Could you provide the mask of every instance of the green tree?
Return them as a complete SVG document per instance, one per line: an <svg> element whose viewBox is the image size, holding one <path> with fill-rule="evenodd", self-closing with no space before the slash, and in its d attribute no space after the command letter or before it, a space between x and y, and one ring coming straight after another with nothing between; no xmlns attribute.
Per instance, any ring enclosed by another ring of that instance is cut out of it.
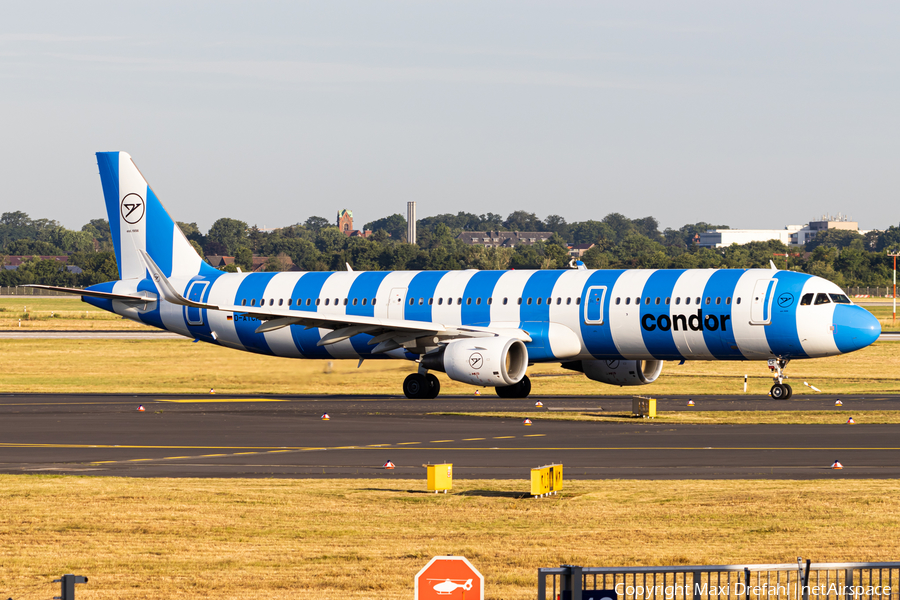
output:
<svg viewBox="0 0 900 600"><path fill-rule="evenodd" d="M234 254L234 264L246 271L251 271L253 264L253 255L251 249L245 246L243 246L238 248Z"/></svg>
<svg viewBox="0 0 900 600"><path fill-rule="evenodd" d="M214 222L207 235L207 245L212 245L212 248L207 248L208 254L218 254L234 256L239 247L248 245L248 227L246 223L239 220L228 218L221 218Z"/></svg>
<svg viewBox="0 0 900 600"><path fill-rule="evenodd" d="M374 231L384 230L395 240L400 241L405 239L407 227L407 221L401 214L394 214L368 223L364 227L364 229Z"/></svg>

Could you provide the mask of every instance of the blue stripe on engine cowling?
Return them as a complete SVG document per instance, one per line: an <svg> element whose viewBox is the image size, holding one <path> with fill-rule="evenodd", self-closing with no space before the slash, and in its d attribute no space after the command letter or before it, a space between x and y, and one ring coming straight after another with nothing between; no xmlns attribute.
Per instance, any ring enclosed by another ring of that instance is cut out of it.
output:
<svg viewBox="0 0 900 600"><path fill-rule="evenodd" d="M404 308L404 319L409 320L432 322L432 307L428 299L433 299L435 290L442 277L446 274L446 271L421 271L413 277L408 286L406 304Z"/></svg>
<svg viewBox="0 0 900 600"><path fill-rule="evenodd" d="M613 340L609 322L609 309L613 286L624 271L618 270L600 270L592 273L585 284L582 293L582 304L590 287L603 286L607 287L603 309L603 323L598 325L585 323L583 304L579 306L579 318L582 338L588 352L598 359L625 359L619 353Z"/></svg>
<svg viewBox="0 0 900 600"><path fill-rule="evenodd" d="M703 315L703 331L704 341L710 353L717 359L742 358L743 356L738 347L734 334L734 325L732 321L731 312L732 305L728 300L733 301L734 291L739 280L746 271L737 269L727 270L717 270L709 279L704 289L702 305ZM711 299L709 304L705 303L707 298Z"/></svg>
<svg viewBox="0 0 900 600"><path fill-rule="evenodd" d="M374 302L381 283L389 272L361 272L355 279L349 291L350 301L345 312L349 315L362 316L374 316ZM373 347L367 343L373 336L366 334L360 334L349 338L355 351L360 355L369 354ZM385 357L381 353L378 357ZM365 298L365 304L362 303Z"/></svg>
<svg viewBox="0 0 900 600"><path fill-rule="evenodd" d="M98 152L96 154L111 234L118 267L120 274L122 270L121 255L119 189L119 152Z"/></svg>
<svg viewBox="0 0 900 600"><path fill-rule="evenodd" d="M768 344L775 355L785 358L804 358L808 357L802 347L797 329L796 312L803 286L812 276L805 274L787 271L779 271L773 276L778 282L773 291L771 287L767 287L767 295L775 294L771 312L771 322L764 327Z"/></svg>
<svg viewBox="0 0 900 600"><path fill-rule="evenodd" d="M506 271L479 271L472 276L466 286L463 297L463 303L461 307L461 323L465 325L488 325L490 321L490 307L489 300L493 295L497 282Z"/></svg>
<svg viewBox="0 0 900 600"><path fill-rule="evenodd" d="M644 343L651 355L658 359L665 360L679 360L683 358L678 350L673 337L673 329L671 319L671 305L666 305L666 297L671 300L672 292L679 277L683 274L685 270L657 270L648 279L643 288L642 297L650 299L650 304L643 303L640 310L641 324L641 331ZM655 304L658 299L660 304Z"/></svg>
<svg viewBox="0 0 900 600"><path fill-rule="evenodd" d="M255 333L261 322L236 312L234 318L234 326L242 345L248 350L259 353L272 354L264 335ZM260 299L264 299L266 287L276 273L253 273L244 278L236 294L236 304L240 304L241 299L246 299L248 310L254 310L250 305L251 299L255 299L258 307Z"/></svg>
<svg viewBox="0 0 900 600"><path fill-rule="evenodd" d="M295 285L292 296L295 302L290 310L299 310L317 312L316 300L320 297L321 291L326 281L333 273L329 272L312 272L302 275ZM317 346L317 342L321 339L317 328L307 329L299 325L291 325L290 329L294 343L301 354L307 358L331 358L330 354L325 347ZM309 306L305 305L307 299L311 300ZM298 304L298 298L302 304Z"/></svg>

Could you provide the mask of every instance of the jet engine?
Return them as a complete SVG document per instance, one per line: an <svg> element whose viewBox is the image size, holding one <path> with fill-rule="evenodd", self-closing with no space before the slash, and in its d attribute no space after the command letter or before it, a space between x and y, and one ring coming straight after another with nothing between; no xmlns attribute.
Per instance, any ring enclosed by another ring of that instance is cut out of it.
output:
<svg viewBox="0 0 900 600"><path fill-rule="evenodd" d="M612 385L627 386L646 385L654 382L661 373L663 366L663 361L657 360L584 360L564 363L561 365L565 368L576 371L583 372L589 379Z"/></svg>
<svg viewBox="0 0 900 600"><path fill-rule="evenodd" d="M422 357L422 366L428 369L444 372L453 380L480 386L509 386L518 383L525 376L528 364L528 354L526 346L520 339L502 337L485 337L451 341L438 351L427 354Z"/></svg>

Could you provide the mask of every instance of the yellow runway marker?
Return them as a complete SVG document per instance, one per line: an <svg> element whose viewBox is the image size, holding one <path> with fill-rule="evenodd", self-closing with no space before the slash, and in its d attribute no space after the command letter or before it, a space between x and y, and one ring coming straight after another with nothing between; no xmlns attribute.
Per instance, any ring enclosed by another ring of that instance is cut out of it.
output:
<svg viewBox="0 0 900 600"><path fill-rule="evenodd" d="M461 441L481 441L487 439L485 438L466 438Z"/></svg>
<svg viewBox="0 0 900 600"><path fill-rule="evenodd" d="M512 439L516 437L514 436L501 436L499 437L495 437L491 439Z"/></svg>
<svg viewBox="0 0 900 600"><path fill-rule="evenodd" d="M240 452L238 453L234 453L235 456L240 455L250 455L259 454L259 452Z"/></svg>
<svg viewBox="0 0 900 600"><path fill-rule="evenodd" d="M207 457L218 457L227 456L227 454L209 454L207 455L201 455L200 458Z"/></svg>
<svg viewBox="0 0 900 600"><path fill-rule="evenodd" d="M252 402L289 402L289 400L277 399L250 398L244 399L213 398L195 399L157 399L156 402L181 403L229 403Z"/></svg>
<svg viewBox="0 0 900 600"><path fill-rule="evenodd" d="M192 457L188 456L177 456L175 457L166 457L163 459L161 460L171 460L184 459L188 459Z"/></svg>
<svg viewBox="0 0 900 600"><path fill-rule="evenodd" d="M408 445L415 444L419 444L422 442L400 442L402 443L397 443L397 445Z"/></svg>
<svg viewBox="0 0 900 600"><path fill-rule="evenodd" d="M447 443L452 442L455 440L435 440L428 443Z"/></svg>
<svg viewBox="0 0 900 600"><path fill-rule="evenodd" d="M545 434L528 434L523 437L541 437L547 435Z"/></svg>
<svg viewBox="0 0 900 600"><path fill-rule="evenodd" d="M155 460L152 458L143 458L139 459L131 459L126 462L131 462L146 461Z"/></svg>

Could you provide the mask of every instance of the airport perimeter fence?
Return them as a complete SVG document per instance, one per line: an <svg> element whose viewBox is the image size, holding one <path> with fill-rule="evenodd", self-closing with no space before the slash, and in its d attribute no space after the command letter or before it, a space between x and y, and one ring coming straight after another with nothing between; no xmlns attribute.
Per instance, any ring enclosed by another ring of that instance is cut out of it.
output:
<svg viewBox="0 0 900 600"><path fill-rule="evenodd" d="M538 600L900 600L900 562L868 563L812 563L799 559L797 564L727 565L650 567L596 568L566 565L556 568L542 568L538 570Z"/></svg>
<svg viewBox="0 0 900 600"><path fill-rule="evenodd" d="M79 296L74 296L70 294L38 288L32 288L20 286L0 286L0 296L63 296L71 298L73 297L77 298Z"/></svg>
<svg viewBox="0 0 900 600"><path fill-rule="evenodd" d="M855 297L893 297L893 286L883 288L879 287L848 287L842 288L845 294L852 298Z"/></svg>

